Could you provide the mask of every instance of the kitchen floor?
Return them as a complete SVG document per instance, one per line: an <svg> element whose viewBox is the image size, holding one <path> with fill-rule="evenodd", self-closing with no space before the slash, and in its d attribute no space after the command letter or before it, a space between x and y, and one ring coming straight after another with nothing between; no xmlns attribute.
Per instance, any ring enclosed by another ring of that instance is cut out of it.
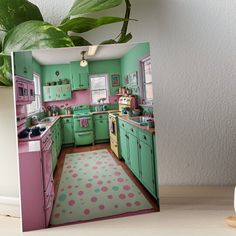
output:
<svg viewBox="0 0 236 236"><path fill-rule="evenodd" d="M146 198L151 205L152 209L152 211L159 211L159 208L157 202L136 178L123 162L117 159L117 158L111 150L110 148L110 144L98 144L93 146L73 147L67 147L62 149L57 165L56 169L54 173L55 187L55 194L57 195L59 187L60 182L62 178L63 167L66 155L68 154L88 152L102 150L107 150L109 154L110 154L117 165L121 167L124 171L135 184L139 189L140 191ZM133 214L137 214L139 213L135 213Z"/></svg>

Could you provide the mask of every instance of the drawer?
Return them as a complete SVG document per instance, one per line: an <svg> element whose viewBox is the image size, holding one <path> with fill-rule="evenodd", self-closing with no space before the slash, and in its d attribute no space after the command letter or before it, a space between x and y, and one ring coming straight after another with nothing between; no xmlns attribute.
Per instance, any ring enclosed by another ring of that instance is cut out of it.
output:
<svg viewBox="0 0 236 236"><path fill-rule="evenodd" d="M94 115L94 119L96 120L100 119L98 120L102 119L100 120L104 119L108 119L108 113L103 113L105 114L98 114Z"/></svg>
<svg viewBox="0 0 236 236"><path fill-rule="evenodd" d="M75 145L88 145L93 143L94 141L94 135L93 131L89 131L87 132L76 132L75 135Z"/></svg>
<svg viewBox="0 0 236 236"><path fill-rule="evenodd" d="M139 132L139 128L138 128L135 126L128 123L127 122L126 129L127 127L127 132L128 132L137 137L138 137Z"/></svg>
<svg viewBox="0 0 236 236"><path fill-rule="evenodd" d="M120 119L119 120L119 128L121 128L126 129L127 127L127 122Z"/></svg>
<svg viewBox="0 0 236 236"><path fill-rule="evenodd" d="M142 130L140 130L139 133L139 137L140 141L141 141L147 144L148 145L152 146L152 134L148 132L146 132Z"/></svg>
<svg viewBox="0 0 236 236"><path fill-rule="evenodd" d="M72 123L73 122L73 118L71 117L67 118L63 118L61 122L63 123L61 124Z"/></svg>

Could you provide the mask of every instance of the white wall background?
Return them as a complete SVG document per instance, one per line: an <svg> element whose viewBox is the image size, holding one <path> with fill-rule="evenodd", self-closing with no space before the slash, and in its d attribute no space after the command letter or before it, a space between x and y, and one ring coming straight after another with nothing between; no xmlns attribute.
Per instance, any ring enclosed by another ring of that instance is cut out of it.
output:
<svg viewBox="0 0 236 236"><path fill-rule="evenodd" d="M132 22L129 29L134 35L133 42L151 41L154 85L155 89L155 110L157 121L157 155L159 167L159 179L161 184L235 184L236 180L236 53L236 0L132 0L132 17L138 19L140 22ZM16 171L14 157L13 140L9 138L5 143L4 148L0 147L0 186L1 194L13 195L17 194L16 187ZM74 0L30 0L39 6L46 20L53 23L58 23L66 14ZM94 43L98 43L105 39L111 38L118 34L120 24L108 26L87 33L86 37ZM12 105L10 94L4 94L0 89L0 112L11 117L13 107L7 111L2 106L3 99L5 108ZM2 124L3 116L0 117L2 126L0 136L2 141L8 126L13 127L13 119L5 119L6 125ZM123 14L124 9L122 5L114 12L118 15ZM9 188L4 188L7 177ZM6 169L14 171L6 173Z"/></svg>

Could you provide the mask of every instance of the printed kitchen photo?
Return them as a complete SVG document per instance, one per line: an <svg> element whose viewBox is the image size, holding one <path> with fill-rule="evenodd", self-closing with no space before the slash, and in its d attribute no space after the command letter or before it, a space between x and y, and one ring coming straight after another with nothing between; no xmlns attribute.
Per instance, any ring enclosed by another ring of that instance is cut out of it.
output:
<svg viewBox="0 0 236 236"><path fill-rule="evenodd" d="M72 48L40 49L29 51L19 51L13 53L13 77L18 144L18 159L20 188L22 231L27 231L43 229L51 227L124 217L155 212L159 212L158 175L158 164L156 153L155 126L153 104L153 93L150 44L145 42L140 43L76 47Z"/></svg>

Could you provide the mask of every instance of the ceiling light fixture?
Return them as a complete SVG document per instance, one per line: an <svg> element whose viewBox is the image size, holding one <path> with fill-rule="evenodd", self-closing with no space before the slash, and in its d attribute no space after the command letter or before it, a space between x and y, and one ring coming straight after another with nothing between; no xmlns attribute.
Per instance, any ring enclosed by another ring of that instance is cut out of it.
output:
<svg viewBox="0 0 236 236"><path fill-rule="evenodd" d="M99 46L95 45L93 46L89 46L88 52L88 56L94 56L96 54L98 47Z"/></svg>
<svg viewBox="0 0 236 236"><path fill-rule="evenodd" d="M85 60L85 56L84 58L86 51L83 51L81 52L82 58L80 62L80 66L82 67L86 67L88 64L87 60Z"/></svg>

